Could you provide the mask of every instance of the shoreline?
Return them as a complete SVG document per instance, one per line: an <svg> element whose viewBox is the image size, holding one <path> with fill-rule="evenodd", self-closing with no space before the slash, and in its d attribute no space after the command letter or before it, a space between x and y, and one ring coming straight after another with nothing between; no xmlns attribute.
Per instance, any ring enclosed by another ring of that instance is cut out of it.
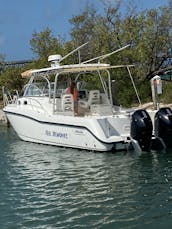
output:
<svg viewBox="0 0 172 229"><path fill-rule="evenodd" d="M8 122L5 114L1 108L0 111L0 124L6 124L6 126Z"/></svg>

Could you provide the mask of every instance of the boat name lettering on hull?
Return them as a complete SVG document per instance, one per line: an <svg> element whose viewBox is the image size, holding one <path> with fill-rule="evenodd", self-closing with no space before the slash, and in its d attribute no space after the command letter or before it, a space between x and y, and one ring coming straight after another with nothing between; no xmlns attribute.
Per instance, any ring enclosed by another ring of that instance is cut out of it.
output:
<svg viewBox="0 0 172 229"><path fill-rule="evenodd" d="M68 138L68 134L66 133L52 131L46 130L45 133L45 135L50 136L61 138L69 139Z"/></svg>

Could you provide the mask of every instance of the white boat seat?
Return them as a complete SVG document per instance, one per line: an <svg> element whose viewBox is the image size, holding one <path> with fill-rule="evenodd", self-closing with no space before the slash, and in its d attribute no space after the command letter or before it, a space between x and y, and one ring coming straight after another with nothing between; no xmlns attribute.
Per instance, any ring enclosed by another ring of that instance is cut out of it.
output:
<svg viewBox="0 0 172 229"><path fill-rule="evenodd" d="M62 97L62 111L73 111L74 109L74 104L73 95L71 94L63 94Z"/></svg>
<svg viewBox="0 0 172 229"><path fill-rule="evenodd" d="M98 90L91 90L89 93L88 97L88 101L80 100L79 103L80 106L86 108L90 107L90 105L95 104L100 104L100 91Z"/></svg>

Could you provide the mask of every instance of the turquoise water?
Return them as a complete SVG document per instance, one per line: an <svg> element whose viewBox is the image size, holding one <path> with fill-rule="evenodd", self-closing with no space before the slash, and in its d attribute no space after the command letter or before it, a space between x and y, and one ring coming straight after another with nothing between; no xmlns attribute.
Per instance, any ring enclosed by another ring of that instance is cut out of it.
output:
<svg viewBox="0 0 172 229"><path fill-rule="evenodd" d="M106 228L110 229L123 228L147 228L172 228L172 152L164 153L153 153L145 154L140 156L133 152L103 153L98 153L47 146L20 141L11 128L0 127L0 229L21 229L32 228L36 229L73 228Z"/></svg>

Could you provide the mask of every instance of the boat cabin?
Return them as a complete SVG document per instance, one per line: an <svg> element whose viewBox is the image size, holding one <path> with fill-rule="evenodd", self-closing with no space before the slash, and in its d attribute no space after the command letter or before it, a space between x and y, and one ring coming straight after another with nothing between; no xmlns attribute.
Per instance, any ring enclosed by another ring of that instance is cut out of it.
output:
<svg viewBox="0 0 172 229"><path fill-rule="evenodd" d="M67 73L65 69L60 69L56 71L55 75L52 74L52 71L46 73L43 71L33 73L28 83L25 87L24 92L24 97L29 99L34 98L48 98L48 103L52 104L53 112L54 114L59 113L69 114L78 116L82 116L92 114L112 114L112 104L111 81L109 71L92 70L93 66L92 64L90 69L88 65L85 64L84 69L80 69L80 66L69 66ZM97 68L102 64L97 64Z"/></svg>

